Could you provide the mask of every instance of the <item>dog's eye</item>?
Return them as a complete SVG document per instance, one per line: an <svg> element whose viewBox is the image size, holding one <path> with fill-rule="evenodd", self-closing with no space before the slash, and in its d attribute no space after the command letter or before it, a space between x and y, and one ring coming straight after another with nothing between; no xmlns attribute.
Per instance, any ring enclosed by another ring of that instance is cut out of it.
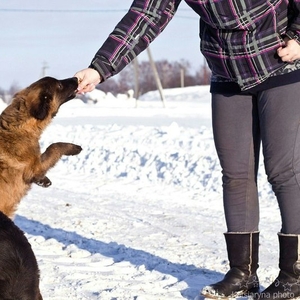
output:
<svg viewBox="0 0 300 300"><path fill-rule="evenodd" d="M60 83L59 82L59 86L58 86L61 91L63 89L63 85Z"/></svg>

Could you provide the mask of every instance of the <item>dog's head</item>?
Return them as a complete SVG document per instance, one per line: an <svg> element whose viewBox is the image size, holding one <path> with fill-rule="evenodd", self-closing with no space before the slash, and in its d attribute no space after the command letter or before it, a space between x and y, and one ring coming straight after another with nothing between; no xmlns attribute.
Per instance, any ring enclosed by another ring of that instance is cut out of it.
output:
<svg viewBox="0 0 300 300"><path fill-rule="evenodd" d="M48 117L53 118L56 114L60 106L64 103L74 98L75 98L78 85L78 80L76 77L60 80L50 77L45 77L32 84L24 90L18 93L19 96L26 95L25 99L28 110L31 116L39 120L43 120Z"/></svg>
<svg viewBox="0 0 300 300"><path fill-rule="evenodd" d="M27 124L26 130L43 130L56 114L62 104L74 98L75 98L78 86L78 80L76 77L60 80L50 77L44 77L14 95L12 103L3 111L0 117L0 127L5 129L18 128L23 127L25 130L24 124Z"/></svg>

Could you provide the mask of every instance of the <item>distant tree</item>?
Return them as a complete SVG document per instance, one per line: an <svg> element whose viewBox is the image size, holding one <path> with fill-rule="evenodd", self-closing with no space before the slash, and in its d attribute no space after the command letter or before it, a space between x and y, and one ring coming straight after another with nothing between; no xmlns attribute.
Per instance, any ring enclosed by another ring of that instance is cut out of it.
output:
<svg viewBox="0 0 300 300"><path fill-rule="evenodd" d="M199 70L193 73L193 69L190 62L186 60L171 62L167 60L160 60L155 62L155 65L163 88L172 88L181 87L182 85L187 86L204 85L209 84L210 78L210 71L206 65L207 64L202 65ZM125 93L129 90L135 88L135 78L134 65L132 62L115 77L109 79L96 87L105 92L110 92L114 94ZM149 91L156 90L157 86L154 76L154 74L149 61L143 61L138 64L138 71L139 95L143 94Z"/></svg>
<svg viewBox="0 0 300 300"><path fill-rule="evenodd" d="M97 88L107 93L108 92L112 93L112 94L116 95L120 93L125 93L129 90L134 88L134 75L133 64L130 64L123 70L117 75L114 77L110 78L104 82L98 85Z"/></svg>
<svg viewBox="0 0 300 300"><path fill-rule="evenodd" d="M199 85L206 85L210 84L211 72L206 63L204 63L196 73L196 77L199 78Z"/></svg>
<svg viewBox="0 0 300 300"><path fill-rule="evenodd" d="M106 93L110 92L111 93L115 95L118 93L119 93L119 84L116 80L115 78L110 78L104 82L100 84L95 88L97 88L105 92Z"/></svg>
<svg viewBox="0 0 300 300"><path fill-rule="evenodd" d="M9 94L12 96L16 93L21 90L21 88L19 84L15 82L13 82L8 91L8 95Z"/></svg>
<svg viewBox="0 0 300 300"><path fill-rule="evenodd" d="M6 93L4 89L0 88L0 97L3 101L4 99L4 97Z"/></svg>
<svg viewBox="0 0 300 300"><path fill-rule="evenodd" d="M190 86L199 85L203 82L198 73L192 74L192 68L190 62L183 60L174 62L170 62L166 60L155 61L155 63L163 89L164 88L174 88L182 86L182 75L183 79L184 86ZM148 61L144 61L139 64L139 78L140 91L142 94L149 91L157 89L156 83L154 79L153 71L149 62ZM125 76L128 77L128 75Z"/></svg>
<svg viewBox="0 0 300 300"><path fill-rule="evenodd" d="M197 71L193 71L194 68L189 61L183 60L172 62L165 59L154 62L163 88L174 88L183 86L206 85L210 83L210 79L211 73L206 63L203 64ZM97 86L97 88L107 93L109 92L115 95L122 93L127 93L128 90L135 90L135 74L134 65L132 62L116 76L105 81ZM143 61L138 64L138 74L139 95L143 94L149 91L156 90L157 86L151 66L150 61ZM8 91L0 88L0 96L5 102L10 102L11 98L9 95L13 96L17 92L21 89L18 83L14 82L11 86Z"/></svg>
<svg viewBox="0 0 300 300"><path fill-rule="evenodd" d="M134 88L134 79L135 81L134 74L134 65L135 64L131 63L125 69L121 71L118 77L119 88L119 92L121 91L126 92L129 90Z"/></svg>
<svg viewBox="0 0 300 300"><path fill-rule="evenodd" d="M0 88L0 97L5 103L10 104L11 101L14 94L21 90L20 86L15 82L10 86L11 87L7 90Z"/></svg>

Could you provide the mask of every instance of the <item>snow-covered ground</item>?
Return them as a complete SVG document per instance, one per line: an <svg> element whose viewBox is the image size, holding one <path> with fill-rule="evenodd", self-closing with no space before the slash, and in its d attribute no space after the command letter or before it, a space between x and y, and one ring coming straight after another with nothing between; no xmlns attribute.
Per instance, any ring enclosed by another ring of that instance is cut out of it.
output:
<svg viewBox="0 0 300 300"><path fill-rule="evenodd" d="M220 170L212 138L209 87L202 86L165 91L166 105L164 109L157 92L148 93L138 101L108 95L96 104L85 104L79 100L73 100L63 106L51 125L46 130L40 143L43 149L53 142L62 141L74 142L82 146L83 150L78 156L64 158L48 173L53 185L46 189L34 186L19 206L15 222L26 234L35 252L41 272L41 289L44 299L71 300L89 299L114 300L157 300L194 299L204 285L220 280L228 268L228 264L223 234L226 230L223 214ZM278 206L268 183L261 163L259 180L261 207L260 267L258 271L262 287L266 286L278 275L278 253L277 232L281 229Z"/></svg>

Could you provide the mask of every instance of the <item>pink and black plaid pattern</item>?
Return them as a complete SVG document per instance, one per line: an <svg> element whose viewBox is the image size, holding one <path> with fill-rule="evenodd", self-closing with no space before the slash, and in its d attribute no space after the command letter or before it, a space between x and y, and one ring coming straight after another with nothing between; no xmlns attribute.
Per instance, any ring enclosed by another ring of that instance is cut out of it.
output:
<svg viewBox="0 0 300 300"><path fill-rule="evenodd" d="M283 67L284 63L276 56L276 50L283 44L282 35L288 30L300 31L300 0L290 1L285 0L184 0L200 17L200 28L201 50L208 62L213 74L220 78L238 83L243 91L262 82L270 76L270 74ZM135 0L129 10L96 54L91 64L98 70L104 79L108 78L118 73L152 42L162 31L173 17L181 0Z"/></svg>

